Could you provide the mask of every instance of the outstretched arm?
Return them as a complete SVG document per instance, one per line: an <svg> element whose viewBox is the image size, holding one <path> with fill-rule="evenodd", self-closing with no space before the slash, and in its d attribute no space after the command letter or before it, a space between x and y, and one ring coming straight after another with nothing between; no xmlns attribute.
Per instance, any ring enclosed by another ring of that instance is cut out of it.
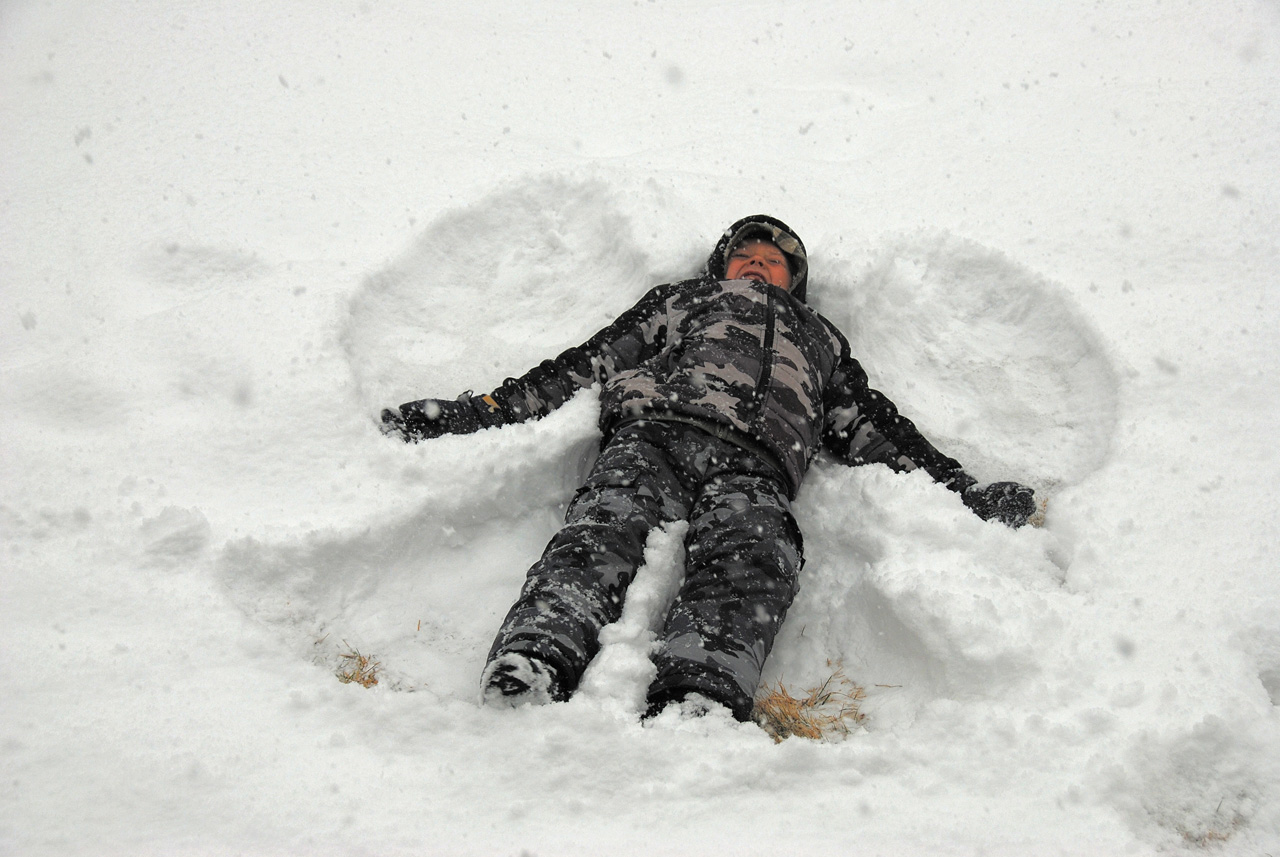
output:
<svg viewBox="0 0 1280 857"><path fill-rule="evenodd" d="M637 366L662 347L667 332L666 315L668 299L682 284L677 283L654 287L634 306L583 344L565 351L553 360L546 360L519 378L508 378L496 389L485 395L464 394L455 400L426 399L403 404L397 409L387 409L382 412L383 432L413 442L449 434L468 434L480 429L540 418L559 407L579 390L605 380L620 371Z"/></svg>
<svg viewBox="0 0 1280 857"><path fill-rule="evenodd" d="M823 443L840 461L853 465L883 463L900 473L923 468L938 482L959 493L966 506L985 520L997 520L1015 528L1024 525L1037 510L1032 489L1013 482L981 484L963 470L959 462L936 449L886 396L870 387L866 373L857 360L845 355L832 377L825 396L826 414Z"/></svg>
<svg viewBox="0 0 1280 857"><path fill-rule="evenodd" d="M473 396L468 393L456 400L425 399L403 404L397 409L384 409L381 414L383 434L398 436L408 443L438 437L444 434L469 434L489 425L499 425L503 423L494 421L494 410L491 396Z"/></svg>

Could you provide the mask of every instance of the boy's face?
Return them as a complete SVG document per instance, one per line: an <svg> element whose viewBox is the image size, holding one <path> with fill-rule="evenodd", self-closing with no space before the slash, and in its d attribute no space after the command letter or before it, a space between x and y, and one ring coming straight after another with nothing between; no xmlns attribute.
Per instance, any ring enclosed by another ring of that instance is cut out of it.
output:
<svg viewBox="0 0 1280 857"><path fill-rule="evenodd" d="M779 248L771 242L763 240L749 240L738 245L730 252L726 266L725 279L752 279L774 285L785 290L789 289L791 282L791 273L788 260Z"/></svg>

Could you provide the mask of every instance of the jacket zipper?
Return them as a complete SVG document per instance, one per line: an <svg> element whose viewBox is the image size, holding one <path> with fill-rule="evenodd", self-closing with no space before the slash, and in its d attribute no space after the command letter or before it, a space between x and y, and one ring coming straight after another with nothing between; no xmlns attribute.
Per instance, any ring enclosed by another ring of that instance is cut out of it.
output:
<svg viewBox="0 0 1280 857"><path fill-rule="evenodd" d="M775 298L771 289L766 288L766 311L765 328L762 346L762 364L755 396L755 413L753 423L760 424L764 414L764 403L771 380L773 359L773 344L775 333Z"/></svg>

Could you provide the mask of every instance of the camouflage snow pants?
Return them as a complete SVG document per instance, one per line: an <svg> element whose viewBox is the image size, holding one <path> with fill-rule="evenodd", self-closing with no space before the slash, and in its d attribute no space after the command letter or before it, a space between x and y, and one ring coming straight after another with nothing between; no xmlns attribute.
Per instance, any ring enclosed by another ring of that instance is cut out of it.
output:
<svg viewBox="0 0 1280 857"><path fill-rule="evenodd" d="M521 594L503 624L488 658L516 651L541 658L559 671L566 692L572 693L599 647L599 629L619 619L626 591L643 559L644 544L652 528L681 519L691 522L686 538L686 576L666 621L656 656L657 675L648 692L650 711L694 691L727 704L739 720L748 720L762 667L796 591L803 542L777 471L755 454L688 424L650 420L625 425L606 443L588 479L568 508L565 524L530 571Z"/></svg>

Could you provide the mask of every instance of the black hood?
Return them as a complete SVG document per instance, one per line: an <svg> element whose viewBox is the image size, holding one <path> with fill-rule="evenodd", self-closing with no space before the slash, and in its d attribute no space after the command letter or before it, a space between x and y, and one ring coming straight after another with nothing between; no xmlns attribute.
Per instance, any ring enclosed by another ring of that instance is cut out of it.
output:
<svg viewBox="0 0 1280 857"><path fill-rule="evenodd" d="M803 243L791 228L776 218L761 214L743 218L732 225L725 231L717 243L708 260L707 273L712 279L719 280L724 279L729 253L745 240L762 239L774 243L787 257L792 271L792 281L790 292L803 302L806 297L808 273L807 256Z"/></svg>

